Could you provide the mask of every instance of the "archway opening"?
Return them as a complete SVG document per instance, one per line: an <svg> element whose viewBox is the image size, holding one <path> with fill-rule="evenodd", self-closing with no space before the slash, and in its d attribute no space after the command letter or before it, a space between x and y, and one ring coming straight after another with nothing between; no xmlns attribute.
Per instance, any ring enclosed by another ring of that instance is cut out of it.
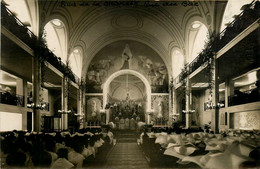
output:
<svg viewBox="0 0 260 169"><path fill-rule="evenodd" d="M204 48L206 41L207 43L209 33L207 27L202 23L198 21L194 21L190 26L189 31L189 63L193 61Z"/></svg>
<svg viewBox="0 0 260 169"><path fill-rule="evenodd" d="M82 71L82 59L83 61L82 56L83 56L82 54L82 50L79 48L75 48L70 55L69 59L69 63L71 68L73 72L74 73L79 77L81 77Z"/></svg>
<svg viewBox="0 0 260 169"><path fill-rule="evenodd" d="M61 20L57 19L53 19L46 24L44 28L43 35L46 41L48 48L58 57L60 57L62 62L65 63L66 63L67 59L67 36L65 26L63 22Z"/></svg>
<svg viewBox="0 0 260 169"><path fill-rule="evenodd" d="M108 104L111 99L118 100L123 99L130 98L132 97L137 101L141 99L142 101L146 96L144 108L144 112L151 112L151 87L148 81L143 75L138 72L131 70L125 69L116 72L109 77L105 83L103 89L103 102L104 100L103 108L105 109L107 104ZM118 82L119 80L120 78L122 82L120 86L116 87L112 85L114 84L112 83L115 78L116 80L113 82ZM135 85L131 82L131 84L130 85L131 78L136 80L136 82L140 82L141 86ZM130 86L134 87L133 93L130 93L129 86ZM142 91L138 96L134 96L135 93L136 95L136 92L140 92L142 89ZM128 82L128 87L126 86L127 84ZM125 92L127 93L122 93L120 92ZM119 97L120 93L122 95ZM128 93L125 91L129 91ZM110 98L110 96L114 97ZM121 85L121 88L117 88L120 87ZM125 79L125 81L122 80Z"/></svg>
<svg viewBox="0 0 260 169"><path fill-rule="evenodd" d="M183 55L179 49L174 49L172 53L172 74L173 78L177 77L181 72L182 68L183 70L184 64L184 57Z"/></svg>
<svg viewBox="0 0 260 169"><path fill-rule="evenodd" d="M116 117L126 119L137 119L140 121L145 121L146 101L147 94L146 93L146 88L144 83L141 79L134 75L130 74L123 74L118 76L112 80L109 86L109 90L107 95L108 97L108 103L112 104L111 115L111 119L114 123L116 121L114 121Z"/></svg>

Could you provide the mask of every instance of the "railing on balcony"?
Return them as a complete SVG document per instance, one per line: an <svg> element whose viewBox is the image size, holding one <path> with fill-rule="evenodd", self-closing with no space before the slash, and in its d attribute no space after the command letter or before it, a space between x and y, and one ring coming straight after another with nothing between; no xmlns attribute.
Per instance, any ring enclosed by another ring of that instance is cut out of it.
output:
<svg viewBox="0 0 260 169"><path fill-rule="evenodd" d="M1 24L7 28L14 34L28 45L31 47L36 43L37 37L17 18L5 5L1 3Z"/></svg>
<svg viewBox="0 0 260 169"><path fill-rule="evenodd" d="M260 17L260 3L258 0L254 0L249 4L247 6L239 15L237 15L235 19L219 34L215 40L214 47L216 51L218 51L225 46L228 42L234 38L240 33L244 30L254 22Z"/></svg>
<svg viewBox="0 0 260 169"><path fill-rule="evenodd" d="M258 88L255 89L242 92L235 92L237 93L228 97L228 105L231 106L239 105L244 104L260 101L260 89Z"/></svg>
<svg viewBox="0 0 260 169"><path fill-rule="evenodd" d="M51 64L61 72L69 77L72 81L76 83L80 81L78 77L69 69L66 66L61 60L60 58L55 55L52 51L50 51L48 47L42 42L37 41L37 37L12 13L2 2L1 5L1 24L9 30L26 44L34 50L38 50L37 51L41 56L44 59Z"/></svg>
<svg viewBox="0 0 260 169"><path fill-rule="evenodd" d="M188 65L189 69L189 74L190 74L200 67L202 65L208 61L213 57L208 55L212 55L212 52L209 52L209 50L216 52L223 48L223 47L240 33L244 30L254 22L260 17L260 2L257 0L255 0L245 8L219 35L218 34L215 38L213 37L211 46L209 46L205 49ZM180 82L181 77L180 75L175 78L175 84L181 83Z"/></svg>
<svg viewBox="0 0 260 169"><path fill-rule="evenodd" d="M1 91L0 92L0 103L5 104L17 106L22 107L24 107L24 96L10 93L11 92Z"/></svg>
<svg viewBox="0 0 260 169"><path fill-rule="evenodd" d="M174 80L174 84L176 85L183 82L183 79L185 79L189 73L187 72L189 71L182 71Z"/></svg>

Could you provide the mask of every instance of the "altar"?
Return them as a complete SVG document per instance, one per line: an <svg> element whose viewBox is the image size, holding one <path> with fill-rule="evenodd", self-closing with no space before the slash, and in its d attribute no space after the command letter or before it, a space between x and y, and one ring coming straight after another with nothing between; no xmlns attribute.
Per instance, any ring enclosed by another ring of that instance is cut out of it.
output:
<svg viewBox="0 0 260 169"><path fill-rule="evenodd" d="M129 100L123 100L125 101L120 101L113 103L111 103L107 104L106 108L107 108L111 117L109 122L113 122L115 124L115 128L119 130L133 130L137 129L137 126L138 122L143 121L144 121L144 113L143 106L141 102L137 102Z"/></svg>

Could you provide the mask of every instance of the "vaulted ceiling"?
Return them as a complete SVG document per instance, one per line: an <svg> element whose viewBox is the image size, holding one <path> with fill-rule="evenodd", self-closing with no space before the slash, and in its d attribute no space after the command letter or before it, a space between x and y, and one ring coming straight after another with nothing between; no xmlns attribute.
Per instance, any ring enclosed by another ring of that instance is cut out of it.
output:
<svg viewBox="0 0 260 169"><path fill-rule="evenodd" d="M169 1L167 6L164 2L159 2L155 1L148 4L143 1L109 1L103 2L99 1L95 2L97 6L96 6L91 2L73 1L39 1L41 30L51 19L60 19L66 27L68 44L68 56L75 47L81 47L83 51L83 76L86 74L88 66L93 58L101 49L107 45L120 40L134 40L145 44L152 48L162 59L164 61L169 72L171 72L171 53L173 48L176 47L180 49L185 54L188 49L189 42L188 44L189 31L191 24L195 21L199 21L202 23L211 31L215 29L216 17L224 13L222 8L219 15L215 7L217 2L211 1L200 2L186 1L189 5L187 6L182 2L171 2ZM196 5L197 6L188 6L190 5Z"/></svg>

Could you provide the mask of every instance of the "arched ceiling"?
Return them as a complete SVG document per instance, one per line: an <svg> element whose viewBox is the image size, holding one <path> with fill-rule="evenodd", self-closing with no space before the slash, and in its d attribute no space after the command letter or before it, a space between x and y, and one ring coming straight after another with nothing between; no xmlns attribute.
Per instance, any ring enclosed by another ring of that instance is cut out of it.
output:
<svg viewBox="0 0 260 169"><path fill-rule="evenodd" d="M200 18L200 21L205 24L207 28L213 28L214 3L210 1L200 2L189 2L190 4L198 6L186 6L180 2L176 2L174 6L174 2L170 2L166 5L162 2L152 1L149 5L155 5L155 7L146 5L144 1L111 1L97 2L100 6L93 5L93 2L84 2L86 6L81 6L83 1L60 1L40 1L41 19L41 23L45 23L54 18L61 19L66 26L68 31L68 45L69 51L77 46L81 46L83 49L83 65L88 66L95 55L105 46L113 42L121 40L134 40L146 44L159 54L165 62L167 67L171 67L171 51L173 47L179 47L185 55L185 41L185 33L187 25L193 17ZM116 6L119 2L124 3L124 5ZM137 3L138 5L131 6L131 3ZM82 73L85 74L87 69L84 69ZM109 2L110 6L107 6Z"/></svg>

